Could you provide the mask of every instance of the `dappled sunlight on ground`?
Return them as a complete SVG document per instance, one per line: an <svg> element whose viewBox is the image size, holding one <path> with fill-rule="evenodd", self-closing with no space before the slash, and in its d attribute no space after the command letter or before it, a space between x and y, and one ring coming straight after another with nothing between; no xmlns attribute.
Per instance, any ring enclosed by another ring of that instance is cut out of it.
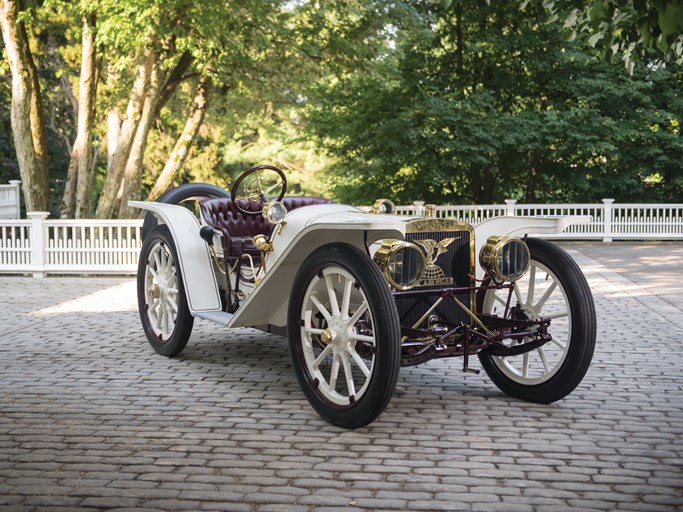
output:
<svg viewBox="0 0 683 512"><path fill-rule="evenodd" d="M132 311L137 310L136 298L136 285L135 280L131 279L130 281L114 285L80 297L62 302L56 304L31 313L35 317L52 316L67 313L84 312L82 313L95 312Z"/></svg>

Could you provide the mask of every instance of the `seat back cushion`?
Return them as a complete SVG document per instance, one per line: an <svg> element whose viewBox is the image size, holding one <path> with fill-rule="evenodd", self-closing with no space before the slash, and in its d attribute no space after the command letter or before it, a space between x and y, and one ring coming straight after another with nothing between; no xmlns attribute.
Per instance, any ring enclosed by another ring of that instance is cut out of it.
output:
<svg viewBox="0 0 683 512"><path fill-rule="evenodd" d="M236 209L230 198L216 198L204 200L199 203L201 215L207 224L222 232L225 241L238 238L252 238L258 234L270 235L274 229L274 225L270 223L261 215L246 215ZM282 202L288 212L301 207L312 205L333 203L329 199L305 196L292 196L283 198ZM242 201L239 206L248 211L260 212L262 208L262 203Z"/></svg>

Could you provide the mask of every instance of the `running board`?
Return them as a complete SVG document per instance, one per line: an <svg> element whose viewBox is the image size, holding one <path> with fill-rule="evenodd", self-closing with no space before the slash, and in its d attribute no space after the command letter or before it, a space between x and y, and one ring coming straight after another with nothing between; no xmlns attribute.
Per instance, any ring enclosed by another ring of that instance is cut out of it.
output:
<svg viewBox="0 0 683 512"><path fill-rule="evenodd" d="M225 327L227 327L229 322L233 318L233 314L221 311L213 311L203 312L195 312L194 316L214 322L220 324Z"/></svg>

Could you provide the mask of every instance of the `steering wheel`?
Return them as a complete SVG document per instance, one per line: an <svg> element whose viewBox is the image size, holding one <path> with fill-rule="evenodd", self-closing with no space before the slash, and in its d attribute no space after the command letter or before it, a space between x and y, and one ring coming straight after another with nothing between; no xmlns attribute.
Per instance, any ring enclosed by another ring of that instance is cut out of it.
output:
<svg viewBox="0 0 683 512"><path fill-rule="evenodd" d="M280 201L285 195L287 184L286 178L282 170L274 166L268 165L260 165L249 169L241 174L234 183L231 189L231 195L233 204L241 213L254 216L261 215L262 206L272 200L271 194L277 194L275 201Z"/></svg>

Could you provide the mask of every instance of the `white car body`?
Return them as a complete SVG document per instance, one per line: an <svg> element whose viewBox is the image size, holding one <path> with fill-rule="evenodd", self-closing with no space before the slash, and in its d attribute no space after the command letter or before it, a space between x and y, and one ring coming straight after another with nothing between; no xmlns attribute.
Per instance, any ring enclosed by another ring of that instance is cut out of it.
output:
<svg viewBox="0 0 683 512"><path fill-rule="evenodd" d="M276 227L271 237L274 250L264 256L266 272L259 271L257 285L243 289L246 298L234 314L222 311L217 281L208 246L199 234L200 224L196 217L185 207L154 202L130 201L130 206L152 212L162 224L168 225L177 248L189 308L192 315L219 323L228 327L241 327L261 325L285 326L289 298L295 275L307 256L320 246L334 242L348 243L362 249L384 239L405 239L406 223L419 217L375 214L353 206L336 204L312 205L289 212L283 225ZM488 220L474 227L476 255L489 236L517 236L560 233L570 225L590 222L589 216L529 217L516 217L508 216ZM484 277L477 259L477 277Z"/></svg>

